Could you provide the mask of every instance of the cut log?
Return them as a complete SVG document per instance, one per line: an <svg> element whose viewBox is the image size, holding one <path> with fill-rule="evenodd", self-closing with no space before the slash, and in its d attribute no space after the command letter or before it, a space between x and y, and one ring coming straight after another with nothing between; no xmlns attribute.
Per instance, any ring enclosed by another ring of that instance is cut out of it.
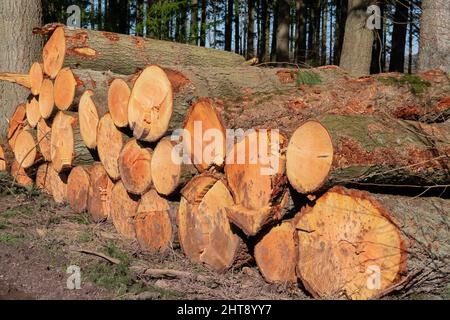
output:
<svg viewBox="0 0 450 320"><path fill-rule="evenodd" d="M65 37L63 28L56 28L51 36L45 45L43 49L43 66L45 74L49 76L52 80L56 77L58 73L61 69L63 65L66 52L66 48Z"/></svg>
<svg viewBox="0 0 450 320"><path fill-rule="evenodd" d="M17 136L27 123L26 118L26 108L25 104L18 104L15 110L9 121L9 123L7 133L7 140L11 150L14 150L15 141L17 137Z"/></svg>
<svg viewBox="0 0 450 320"><path fill-rule="evenodd" d="M298 128L290 140L287 150L287 176L292 186L300 193L310 193L324 190L334 185L354 182L361 183L378 183L383 184L418 185L426 186L436 184L450 184L450 177L448 170L450 163L447 156L450 151L450 124L445 123L430 125L423 124L416 122L365 116L333 116L329 115L322 118L319 122L311 120L306 122Z"/></svg>
<svg viewBox="0 0 450 320"><path fill-rule="evenodd" d="M151 162L151 178L156 191L160 194L165 195L169 195L173 193L184 186L197 172L193 165L185 164L183 162L173 158L179 155L176 148L177 143L172 141L168 136L159 141L153 152Z"/></svg>
<svg viewBox="0 0 450 320"><path fill-rule="evenodd" d="M34 62L31 67L29 73L30 83L30 87L31 93L35 96L40 95L41 86L43 82L44 78L43 69L43 64L42 64L38 62Z"/></svg>
<svg viewBox="0 0 450 320"><path fill-rule="evenodd" d="M66 170L78 165L90 165L94 160L93 155L83 142L79 129L79 124L77 114L70 112L59 111L55 117L52 125L51 136L51 157L53 165L53 168L59 172Z"/></svg>
<svg viewBox="0 0 450 320"><path fill-rule="evenodd" d="M130 88L126 81L122 79L115 79L111 84L108 91L108 108L114 123L117 127L122 128L128 126L128 105L131 92Z"/></svg>
<svg viewBox="0 0 450 320"><path fill-rule="evenodd" d="M52 80L48 79L44 79L40 88L39 103L39 109L41 117L45 119L49 119L55 112L56 111L55 107L54 98L54 88Z"/></svg>
<svg viewBox="0 0 450 320"><path fill-rule="evenodd" d="M128 106L128 117L129 125L135 137L142 140L150 142L156 141L163 136L168 129L173 109L173 94L171 84L165 72L157 66L153 65L145 68L136 80L132 89Z"/></svg>
<svg viewBox="0 0 450 320"><path fill-rule="evenodd" d="M67 185L68 177L67 173L64 172L58 173L51 162L47 171L49 180L51 193L55 202L59 204L67 203Z"/></svg>
<svg viewBox="0 0 450 320"><path fill-rule="evenodd" d="M141 248L144 250L152 252L160 251L164 251L172 247L173 235L173 229L170 217L170 207L168 201L157 194L158 193L153 189L143 195L139 203L135 220L136 237Z"/></svg>
<svg viewBox="0 0 450 320"><path fill-rule="evenodd" d="M100 70L110 70L124 74L133 74L136 69L149 64L170 65L211 66L216 66L220 68L238 66L245 61L243 57L233 53L177 43L113 33L83 29L71 29L60 24L51 24L40 28L35 28L32 32L47 35L52 33L46 47L53 50L44 50L44 64L47 60L47 65L53 64L59 66L64 61L65 66L86 68Z"/></svg>
<svg viewBox="0 0 450 320"><path fill-rule="evenodd" d="M15 142L13 151L14 151L15 158L19 165L25 169L26 169L34 165L39 157L37 149L38 144L37 142L36 135L35 131L30 129L28 130L23 130L18 134Z"/></svg>
<svg viewBox="0 0 450 320"><path fill-rule="evenodd" d="M119 166L118 162L121 151L126 141L126 136L120 131L116 127L113 122L111 115L107 112L100 120L98 125L97 134L97 148L99 157L106 171L112 180L118 180L120 177Z"/></svg>
<svg viewBox="0 0 450 320"><path fill-rule="evenodd" d="M50 175L49 170L54 170L50 167L49 163L42 163L38 168L36 172L36 187L43 192L49 195L52 195L52 193L50 181L49 177Z"/></svg>
<svg viewBox="0 0 450 320"><path fill-rule="evenodd" d="M227 217L225 209L233 205L233 199L230 192L222 180L206 172L205 174L195 177L181 190L182 196L177 216L177 220L179 240L183 251L189 259L195 262L204 263L209 267L218 271L223 271L229 268L233 263L236 257L240 242L240 238L235 234Z"/></svg>
<svg viewBox="0 0 450 320"><path fill-rule="evenodd" d="M203 172L212 166L220 168L224 165L224 161L226 152L226 132L220 115L217 111L211 99L206 98L202 98L193 103L187 113L186 119L183 126L185 130L183 140L187 152L190 156L195 167L201 172Z"/></svg>
<svg viewBox="0 0 450 320"><path fill-rule="evenodd" d="M152 153L153 151L149 148L142 147L136 139L131 139L125 144L120 153L118 163L120 176L124 186L128 192L138 195L142 195L148 191L152 184L151 167Z"/></svg>
<svg viewBox="0 0 450 320"><path fill-rule="evenodd" d="M36 134L39 147L39 150L43 157L46 161L51 161L51 128L47 123L45 119L41 118L38 123L37 125Z"/></svg>
<svg viewBox="0 0 450 320"><path fill-rule="evenodd" d="M31 80L29 75L25 74L3 72L1 73L0 74L0 81L7 81L5 82L15 83L29 89L31 88Z"/></svg>
<svg viewBox="0 0 450 320"><path fill-rule="evenodd" d="M226 176L235 204L226 208L228 218L248 236L256 235L264 226L281 219L285 213L284 207L288 202L287 182L284 176L285 168L285 158L283 153L286 143L284 137L275 131L261 130L254 130L249 132L227 152L225 171Z"/></svg>
<svg viewBox="0 0 450 320"><path fill-rule="evenodd" d="M120 234L126 238L133 239L136 237L135 224L135 220L136 212L139 202L137 197L132 195L128 193L121 181L118 181L114 186L112 190L111 197L111 217L114 225L119 234Z"/></svg>
<svg viewBox="0 0 450 320"><path fill-rule="evenodd" d="M30 101L27 102L26 107L26 116L28 123L30 127L35 128L38 122L41 117L38 100L34 97L32 97Z"/></svg>
<svg viewBox="0 0 450 320"><path fill-rule="evenodd" d="M305 207L299 216L296 226L299 243L298 251L299 255L297 269L298 275L309 292L316 298L335 298L344 297L354 299L364 299L377 298L395 290L407 295L422 292L433 293L445 291L450 281L448 277L450 269L448 262L450 247L448 243L450 233L446 223L450 206L449 200L435 198L415 198L370 194L366 192L335 187L317 200L313 207Z"/></svg>
<svg viewBox="0 0 450 320"><path fill-rule="evenodd" d="M0 144L0 172L5 171L7 167L7 164L5 154L2 146Z"/></svg>
<svg viewBox="0 0 450 320"><path fill-rule="evenodd" d="M72 107L70 106L77 104L76 99L75 101L77 84L74 74L70 68L62 68L58 73L55 80L54 85L54 103L58 109L63 111L68 110Z"/></svg>
<svg viewBox="0 0 450 320"><path fill-rule="evenodd" d="M13 178L14 182L15 182L20 185L26 187L32 186L34 182L33 180L33 176L22 167L19 164L16 160L14 160L11 165L11 175Z"/></svg>
<svg viewBox="0 0 450 320"><path fill-rule="evenodd" d="M68 177L67 188L67 197L68 203L70 207L73 211L77 213L81 213L87 210L88 206L89 189L90 185L89 167L78 166L72 169Z"/></svg>
<svg viewBox="0 0 450 320"><path fill-rule="evenodd" d="M295 270L298 260L298 241L295 226L291 220L289 220L281 223L281 224L271 228L269 232L262 236L255 246L254 251L255 260L260 271L266 281L270 283L297 283L297 278Z"/></svg>
<svg viewBox="0 0 450 320"><path fill-rule="evenodd" d="M89 171L90 180L88 202L88 210L91 215L91 219L95 222L100 222L105 220L109 218L110 214L111 192L114 184L106 172L101 163L98 162L94 163Z"/></svg>

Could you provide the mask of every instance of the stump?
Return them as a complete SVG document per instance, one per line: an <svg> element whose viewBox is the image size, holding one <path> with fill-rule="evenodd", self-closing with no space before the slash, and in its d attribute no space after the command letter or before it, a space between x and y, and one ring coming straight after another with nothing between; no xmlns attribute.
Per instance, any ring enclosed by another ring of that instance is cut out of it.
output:
<svg viewBox="0 0 450 320"><path fill-rule="evenodd" d="M133 239L136 237L135 222L136 211L139 203L136 197L128 193L123 184L121 180L114 185L111 194L111 217L114 225L119 234L120 234L126 238Z"/></svg>
<svg viewBox="0 0 450 320"><path fill-rule="evenodd" d="M111 192L114 184L108 175L101 163L97 162L94 163L89 171L90 180L88 200L88 210L91 214L91 218L94 222L98 222L106 220L110 215Z"/></svg>
<svg viewBox="0 0 450 320"><path fill-rule="evenodd" d="M72 169L68 177L67 190L67 199L70 207L73 211L77 213L81 213L87 210L88 206L89 190L90 184L89 167L78 166Z"/></svg>

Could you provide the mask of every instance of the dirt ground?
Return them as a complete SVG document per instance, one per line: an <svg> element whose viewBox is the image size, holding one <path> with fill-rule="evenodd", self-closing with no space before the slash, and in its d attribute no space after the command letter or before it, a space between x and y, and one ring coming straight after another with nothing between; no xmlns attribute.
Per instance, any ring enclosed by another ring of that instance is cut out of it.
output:
<svg viewBox="0 0 450 320"><path fill-rule="evenodd" d="M89 214L75 214L67 206L55 204L51 198L32 189L26 189L12 185L8 175L0 173L0 299L307 299L308 297L301 288L282 285L268 285L254 266L244 267L238 270L231 269L224 274L217 274L200 265L189 262L178 247L165 253L151 254L141 251L135 241L130 241L120 237L110 222L96 224L89 222ZM175 270L189 272L183 278L164 277L153 278L144 274L146 268ZM67 281L71 274L67 272L67 268L74 265L80 267L81 281L81 289L71 290L67 288ZM112 263L91 253L99 253L117 260L121 263ZM89 255L79 251L89 251Z"/></svg>

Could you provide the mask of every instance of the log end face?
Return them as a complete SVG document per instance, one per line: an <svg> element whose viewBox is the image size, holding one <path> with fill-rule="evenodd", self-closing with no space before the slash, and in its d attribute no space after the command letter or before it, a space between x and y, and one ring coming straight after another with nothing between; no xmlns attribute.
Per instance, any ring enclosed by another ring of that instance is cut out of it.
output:
<svg viewBox="0 0 450 320"><path fill-rule="evenodd" d="M43 67L45 74L49 76L52 79L54 79L63 66L66 49L66 42L64 28L63 26L56 28L45 45L43 49Z"/></svg>
<svg viewBox="0 0 450 320"><path fill-rule="evenodd" d="M77 84L76 80L70 68L62 68L58 73L55 80L54 85L54 102L57 108L63 111L67 110L71 107L75 97L76 88Z"/></svg>
<svg viewBox="0 0 450 320"><path fill-rule="evenodd" d="M120 128L128 126L128 105L131 93L131 91L128 85L124 80L120 79L115 79L111 84L108 91L108 106L110 113L115 125Z"/></svg>
<svg viewBox="0 0 450 320"><path fill-rule="evenodd" d="M67 194L68 202L72 210L77 213L81 213L87 210L87 206L89 193L90 180L89 175L85 168L79 166L72 169L70 173L68 178L67 189Z"/></svg>
<svg viewBox="0 0 450 320"><path fill-rule="evenodd" d="M80 99L78 113L79 113L80 133L83 140L86 146L91 149L95 149L97 146L97 130L99 122L99 116L94 102L91 97L94 94L92 90L86 90L82 95Z"/></svg>

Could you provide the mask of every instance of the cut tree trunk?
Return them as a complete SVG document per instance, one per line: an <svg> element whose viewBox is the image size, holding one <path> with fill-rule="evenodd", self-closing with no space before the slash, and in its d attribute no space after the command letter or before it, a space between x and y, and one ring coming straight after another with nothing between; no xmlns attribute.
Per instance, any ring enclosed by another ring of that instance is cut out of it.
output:
<svg viewBox="0 0 450 320"><path fill-rule="evenodd" d="M128 192L138 195L142 195L148 191L152 184L151 166L152 154L153 151L149 148L142 147L136 139L132 139L125 144L120 153L118 160L119 173L124 186Z"/></svg>
<svg viewBox="0 0 450 320"><path fill-rule="evenodd" d="M78 118L78 115L72 112L60 111L55 117L52 125L51 134L51 157L53 165L53 168L59 172L70 169L75 166L92 164L94 158L90 150L85 145L80 133Z"/></svg>
<svg viewBox="0 0 450 320"><path fill-rule="evenodd" d="M132 239L136 238L135 221L136 212L139 202L137 197L132 195L128 193L123 184L121 180L114 185L111 194L111 218L115 227L119 234L120 234L126 238Z"/></svg>
<svg viewBox="0 0 450 320"><path fill-rule="evenodd" d="M39 103L39 109L41 117L45 119L49 119L50 118L55 114L56 110L54 100L54 86L52 80L48 79L44 79L40 88Z"/></svg>
<svg viewBox="0 0 450 320"><path fill-rule="evenodd" d="M102 164L98 162L94 163L89 171L90 180L88 200L88 210L91 214L91 218L94 222L98 222L103 221L109 218L111 210L110 206L111 202L111 192L114 185L112 181L109 177Z"/></svg>
<svg viewBox="0 0 450 320"><path fill-rule="evenodd" d="M185 149L190 156L192 162L199 172L203 172L207 170L212 166L219 168L223 167L226 153L226 131L220 115L216 109L212 100L207 98L202 98L193 103L187 112L186 118L184 124L183 141Z"/></svg>
<svg viewBox="0 0 450 320"><path fill-rule="evenodd" d="M285 213L284 208L288 201L287 182L284 176L285 168L285 157L282 151L286 146L285 138L275 131L255 130L247 134L227 152L225 171L226 176L235 204L226 208L228 218L248 236L256 235L265 225L281 219Z"/></svg>
<svg viewBox="0 0 450 320"><path fill-rule="evenodd" d="M71 29L58 24L52 24L39 28L35 28L32 32L44 35L52 34L46 46L49 50L44 50L44 67L47 63L53 74L64 64L65 66L101 70L109 70L123 74L132 74L138 69L150 64L157 64L163 66L169 65L204 66L216 66L220 68L238 66L244 62L244 58L233 53L177 43L113 33L83 29Z"/></svg>
<svg viewBox="0 0 450 320"><path fill-rule="evenodd" d="M77 166L71 170L68 178L67 189L67 200L70 207L73 211L77 213L81 213L87 210L88 206L89 190L90 184L89 167Z"/></svg>
<svg viewBox="0 0 450 320"><path fill-rule="evenodd" d="M450 253L448 221L449 201L437 198L413 198L385 195L370 194L366 192L335 187L317 200L314 206L303 208L296 225L298 237L298 275L309 292L316 298L335 298L344 297L354 299L365 299L378 298L394 290L405 295L421 293L442 293L450 283L448 257Z"/></svg>
<svg viewBox="0 0 450 320"><path fill-rule="evenodd" d="M187 164L179 157L180 152L179 151L181 145L167 137L160 140L154 150L152 155L150 168L152 173L150 174L154 187L159 194L166 195L170 195L184 186L197 172L197 171L193 165Z"/></svg>
<svg viewBox="0 0 450 320"><path fill-rule="evenodd" d="M233 205L233 199L230 192L223 181L217 177L208 173L193 178L181 191L182 196L177 216L178 234L181 247L188 258L195 262L204 263L211 268L218 271L223 271L229 268L233 263L237 255L240 242L241 241L237 234L233 231L231 225L226 216L225 208L229 207Z"/></svg>
<svg viewBox="0 0 450 320"><path fill-rule="evenodd" d="M7 137L8 145L10 146L11 150L14 150L15 141L18 135L25 126L27 122L26 119L26 109L25 104L20 104L16 107L15 111L9 121L9 124L7 132Z"/></svg>
<svg viewBox="0 0 450 320"><path fill-rule="evenodd" d="M22 186L27 187L31 186L35 183L34 182L33 176L22 167L19 164L16 160L14 160L11 165L10 171L13 178L13 181Z"/></svg>
<svg viewBox="0 0 450 320"><path fill-rule="evenodd" d="M106 171L112 180L118 180L120 177L119 166L118 162L121 151L126 141L127 136L117 129L113 122L111 115L107 113L100 119L97 130L97 149L99 157Z"/></svg>
<svg viewBox="0 0 450 320"><path fill-rule="evenodd" d="M173 111L173 93L172 86L165 72L157 66L153 65L144 69L137 78L131 91L128 109L128 117L129 125L135 137L144 141L153 142L161 138L167 132Z"/></svg>
<svg viewBox="0 0 450 320"><path fill-rule="evenodd" d="M172 247L173 237L174 232L170 215L170 207L168 201L160 196L158 194L154 189L152 189L141 197L136 213L135 222L136 237L141 248L151 252L164 251Z"/></svg>
<svg viewBox="0 0 450 320"><path fill-rule="evenodd" d="M13 151L14 151L15 158L19 165L25 169L29 168L35 164L40 158L40 153L36 150L38 145L35 131L31 129L26 129L28 130L23 130L18 134L15 142Z"/></svg>
<svg viewBox="0 0 450 320"><path fill-rule="evenodd" d="M51 161L51 128L47 123L45 119L41 118L37 124L36 133L39 150L46 162L47 161Z"/></svg>
<svg viewBox="0 0 450 320"><path fill-rule="evenodd" d="M51 162L47 171L49 180L51 193L55 202L59 204L66 203L67 201L67 186L68 174L65 172L58 173Z"/></svg>
<svg viewBox="0 0 450 320"><path fill-rule="evenodd" d="M128 105L131 93L130 84L131 86L135 83L132 81L128 82L119 78L112 81L108 91L108 108L114 123L117 127L122 128L127 127L129 123L128 120Z"/></svg>
<svg viewBox="0 0 450 320"><path fill-rule="evenodd" d="M38 100L34 97L32 97L30 101L27 102L26 107L26 116L28 123L31 128L35 128L38 122L41 117L40 111L39 104Z"/></svg>
<svg viewBox="0 0 450 320"><path fill-rule="evenodd" d="M44 78L43 68L43 64L42 64L38 62L34 62L31 67L29 72L30 84L30 89L31 93L35 96L40 95L41 88Z"/></svg>
<svg viewBox="0 0 450 320"><path fill-rule="evenodd" d="M43 192L49 195L52 195L51 185L50 183L49 174L49 170L54 170L50 167L49 163L42 163L38 168L36 172L36 187Z"/></svg>
<svg viewBox="0 0 450 320"><path fill-rule="evenodd" d="M297 278L295 270L298 260L298 244L295 226L291 220L287 220L272 228L267 233L262 236L255 246L254 251L255 261L265 280L270 283L297 283Z"/></svg>
<svg viewBox="0 0 450 320"><path fill-rule="evenodd" d="M390 185L419 185L424 186L446 184L450 182L449 168L450 164L448 156L450 149L450 124L446 123L429 125L416 122L365 116L334 116L330 115L322 118L320 122L312 120L306 122L299 127L291 138L287 150L287 176L292 186L300 193L311 193L324 190L336 184L357 183L374 183Z"/></svg>

